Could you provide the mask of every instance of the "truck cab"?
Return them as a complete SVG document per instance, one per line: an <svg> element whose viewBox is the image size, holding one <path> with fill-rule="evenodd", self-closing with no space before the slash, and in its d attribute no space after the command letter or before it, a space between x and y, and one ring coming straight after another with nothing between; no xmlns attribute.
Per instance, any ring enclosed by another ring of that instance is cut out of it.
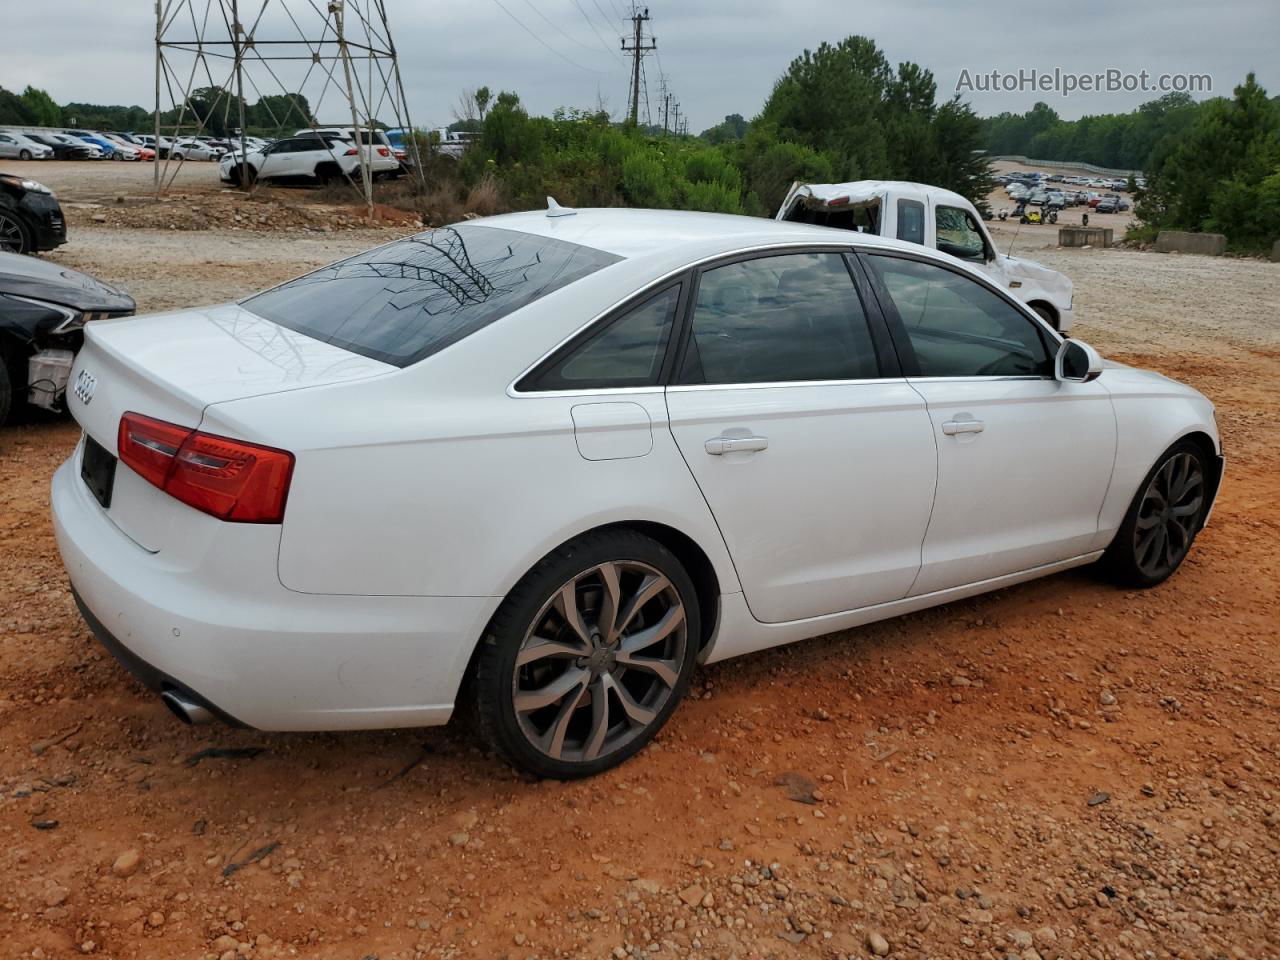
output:
<svg viewBox="0 0 1280 960"><path fill-rule="evenodd" d="M980 269L1017 299L1023 301L1059 332L1066 333L1074 323L1073 284L1067 277L1036 262L999 253L974 205L956 192L913 182L867 180L837 184L793 184L776 215L777 220L811 223L869 233L929 246Z"/></svg>

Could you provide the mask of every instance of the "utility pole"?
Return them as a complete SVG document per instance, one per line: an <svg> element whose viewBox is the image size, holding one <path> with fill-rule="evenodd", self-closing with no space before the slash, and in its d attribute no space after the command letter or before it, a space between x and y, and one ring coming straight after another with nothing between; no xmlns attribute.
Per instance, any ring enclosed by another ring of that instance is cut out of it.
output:
<svg viewBox="0 0 1280 960"><path fill-rule="evenodd" d="M640 92L642 61L645 54L656 49L656 39L651 36L646 44L643 34L643 24L651 19L647 6L642 12L634 7L631 19L633 26L633 35L629 46L627 37L621 40L621 49L633 58L629 121L632 126L636 126L638 122L638 104Z"/></svg>
<svg viewBox="0 0 1280 960"><path fill-rule="evenodd" d="M680 135L680 105L678 101L673 104L673 115L674 113L673 131L676 135Z"/></svg>

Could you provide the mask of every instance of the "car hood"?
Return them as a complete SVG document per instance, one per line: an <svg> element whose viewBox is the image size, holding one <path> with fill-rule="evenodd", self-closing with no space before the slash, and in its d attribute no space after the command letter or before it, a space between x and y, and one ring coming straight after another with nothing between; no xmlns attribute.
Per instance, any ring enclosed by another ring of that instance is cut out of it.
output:
<svg viewBox="0 0 1280 960"><path fill-rule="evenodd" d="M22 296L59 304L84 312L100 312L115 313L132 312L136 306L133 298L123 291L86 274L66 268L52 262L25 255L0 253L0 293Z"/></svg>

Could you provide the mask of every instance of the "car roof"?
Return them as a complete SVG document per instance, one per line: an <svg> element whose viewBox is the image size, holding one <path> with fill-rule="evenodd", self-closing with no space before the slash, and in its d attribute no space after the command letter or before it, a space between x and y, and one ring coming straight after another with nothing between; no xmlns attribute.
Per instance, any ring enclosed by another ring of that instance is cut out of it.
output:
<svg viewBox="0 0 1280 960"><path fill-rule="evenodd" d="M849 197L852 202L882 196L891 191L900 196L922 200L928 197L950 203L957 203L967 206L970 202L957 193L946 189L916 182L883 180L863 180L843 183L810 183L801 185L812 197L828 202L836 198Z"/></svg>
<svg viewBox="0 0 1280 960"><path fill-rule="evenodd" d="M685 211L624 208L577 209L570 215L549 216L547 210L528 211L472 220L467 225L505 229L558 239L629 258L669 253L683 249L694 256L705 256L777 243L854 244L922 252L928 250L915 244L842 229L738 215Z"/></svg>

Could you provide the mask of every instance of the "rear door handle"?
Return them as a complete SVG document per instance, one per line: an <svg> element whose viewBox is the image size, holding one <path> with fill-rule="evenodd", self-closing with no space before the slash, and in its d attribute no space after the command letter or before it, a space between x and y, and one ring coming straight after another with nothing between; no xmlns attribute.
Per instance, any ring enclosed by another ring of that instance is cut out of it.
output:
<svg viewBox="0 0 1280 960"><path fill-rule="evenodd" d="M718 456L728 453L745 452L756 452L765 450L768 446L768 439L764 437L753 436L749 437L716 437L707 440L704 445L706 452L711 455Z"/></svg>
<svg viewBox="0 0 1280 960"><path fill-rule="evenodd" d="M965 433L980 433L984 431L985 425L983 421L974 419L966 420L953 420L947 421L942 424L942 430L945 435L952 436Z"/></svg>

